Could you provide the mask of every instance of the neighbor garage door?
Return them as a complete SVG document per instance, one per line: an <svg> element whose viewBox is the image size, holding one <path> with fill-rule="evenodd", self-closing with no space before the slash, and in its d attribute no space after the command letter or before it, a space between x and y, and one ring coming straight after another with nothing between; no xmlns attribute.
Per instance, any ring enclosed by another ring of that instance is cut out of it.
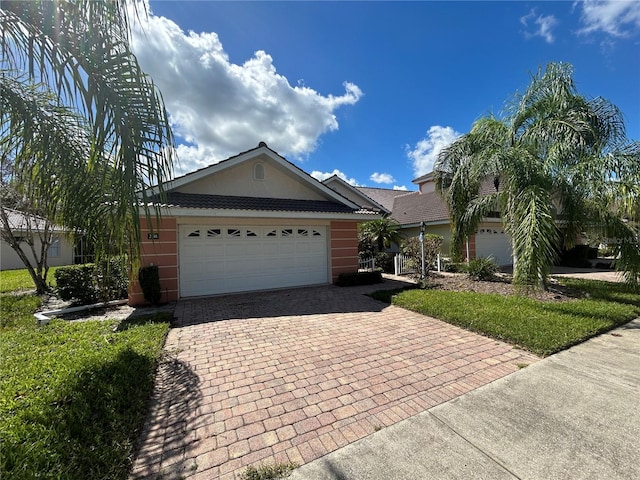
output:
<svg viewBox="0 0 640 480"><path fill-rule="evenodd" d="M232 225L226 226L182 225L180 229L179 251L180 279L180 293L181 297L217 294L288 287L328 283L327 242L327 229L323 226L252 226Z"/></svg>
<svg viewBox="0 0 640 480"><path fill-rule="evenodd" d="M509 265L513 263L512 258L512 251L510 239L501 227L485 227L479 229L475 236L476 252L476 257L493 257L498 265Z"/></svg>

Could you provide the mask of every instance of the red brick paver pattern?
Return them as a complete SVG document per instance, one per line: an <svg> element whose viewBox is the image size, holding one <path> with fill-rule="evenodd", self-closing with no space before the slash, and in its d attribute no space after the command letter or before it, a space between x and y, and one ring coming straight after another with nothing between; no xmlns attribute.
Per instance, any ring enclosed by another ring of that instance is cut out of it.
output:
<svg viewBox="0 0 640 480"><path fill-rule="evenodd" d="M367 288L321 287L180 301L176 307L177 327L170 330L165 347L169 359L160 364L150 413L131 478L236 479L247 466L278 462L307 463L370 434L516 371L519 365L536 362L538 357L505 344L394 306L387 306L362 294Z"/></svg>

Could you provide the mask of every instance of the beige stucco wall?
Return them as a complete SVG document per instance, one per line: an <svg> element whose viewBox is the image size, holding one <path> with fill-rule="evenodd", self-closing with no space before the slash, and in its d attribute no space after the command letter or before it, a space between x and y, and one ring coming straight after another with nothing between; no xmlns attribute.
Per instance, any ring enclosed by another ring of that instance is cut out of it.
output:
<svg viewBox="0 0 640 480"><path fill-rule="evenodd" d="M431 180L426 182L419 185L420 191L422 194L434 192L436 188L435 182Z"/></svg>
<svg viewBox="0 0 640 480"><path fill-rule="evenodd" d="M74 249L72 244L67 241L62 235L56 237L59 247L57 256L51 254L51 249L48 258L48 265L53 266L72 265L74 258ZM9 270L25 268L24 264L14 250L5 241L0 241L0 270ZM23 243L22 248L27 257L35 262L29 246ZM40 252L41 243L37 238L35 244L36 251Z"/></svg>
<svg viewBox="0 0 640 480"><path fill-rule="evenodd" d="M236 166L228 168L207 177L197 180L182 187L176 188L176 191L184 193L242 196L312 200L326 200L326 197L301 182L299 177L282 167L265 155L261 155L250 161L246 161ZM264 167L264 180L254 180L254 167L255 163L262 163Z"/></svg>

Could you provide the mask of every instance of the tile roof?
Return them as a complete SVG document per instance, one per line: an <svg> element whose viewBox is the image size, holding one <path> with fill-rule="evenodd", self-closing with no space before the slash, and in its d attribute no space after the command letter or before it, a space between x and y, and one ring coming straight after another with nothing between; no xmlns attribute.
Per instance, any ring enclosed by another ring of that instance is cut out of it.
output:
<svg viewBox="0 0 640 480"><path fill-rule="evenodd" d="M222 209L245 210L272 211L310 212L321 213L369 213L365 210L355 210L346 205L337 202L327 201L273 198L238 196L202 194L192 194L176 192L169 192L162 206L183 208L206 209ZM158 197L155 197L154 202L158 202Z"/></svg>
<svg viewBox="0 0 640 480"><path fill-rule="evenodd" d="M423 221L428 222L446 221L450 218L446 202L438 192L423 193L414 192L409 194L396 197L393 204L392 217L402 225L418 223Z"/></svg>
<svg viewBox="0 0 640 480"><path fill-rule="evenodd" d="M29 229L36 231L40 231L43 230L46 224L46 219L37 215L27 214L13 209L5 208L7 214L9 226L12 231L23 231ZM50 231L56 232L64 231L64 228L54 225L50 225Z"/></svg>
<svg viewBox="0 0 640 480"><path fill-rule="evenodd" d="M394 203L394 199L399 196L406 195L412 193L407 191L368 187L354 187L359 191L389 211L392 211Z"/></svg>

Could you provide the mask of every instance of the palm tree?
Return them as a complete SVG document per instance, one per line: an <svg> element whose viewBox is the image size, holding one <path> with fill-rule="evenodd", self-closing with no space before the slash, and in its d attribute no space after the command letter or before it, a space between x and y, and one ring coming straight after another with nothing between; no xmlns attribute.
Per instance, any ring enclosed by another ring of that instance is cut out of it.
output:
<svg viewBox="0 0 640 480"><path fill-rule="evenodd" d="M511 237L514 256L514 282L544 288L559 247L571 248L584 231L594 231L605 237L619 239L617 269L623 271L627 281L637 285L640 280L640 252L637 234L625 217L625 211L636 214L640 194L640 143L627 141L621 112L609 102L601 98L588 99L578 94L572 78L573 68L567 63L550 63L545 71L539 70L523 94L516 94L508 105L503 118L489 116L476 121L469 133L461 137L441 153L435 167L436 180L448 203L453 223L452 246L454 256L460 253L464 239L475 231L482 220L491 211L500 211L505 229ZM489 193L480 187L492 182L495 187Z"/></svg>
<svg viewBox="0 0 640 480"><path fill-rule="evenodd" d="M360 225L360 236L363 242L371 245L374 250L379 253L390 247L392 243L400 244L401 238L399 228L399 224L394 220L388 217L378 219L369 221Z"/></svg>
<svg viewBox="0 0 640 480"><path fill-rule="evenodd" d="M97 255L104 254L116 245L137 260L139 254L140 204L147 220L155 213L137 195L151 185L163 185L172 175L174 141L167 114L160 94L139 66L129 47L129 3L135 8L136 2L87 0L35 0L23 1L3 0L0 10L1 45L0 84L2 99L0 114L0 152L3 190L12 192L35 212L58 224L83 232L95 245ZM44 282L36 282L39 291Z"/></svg>

